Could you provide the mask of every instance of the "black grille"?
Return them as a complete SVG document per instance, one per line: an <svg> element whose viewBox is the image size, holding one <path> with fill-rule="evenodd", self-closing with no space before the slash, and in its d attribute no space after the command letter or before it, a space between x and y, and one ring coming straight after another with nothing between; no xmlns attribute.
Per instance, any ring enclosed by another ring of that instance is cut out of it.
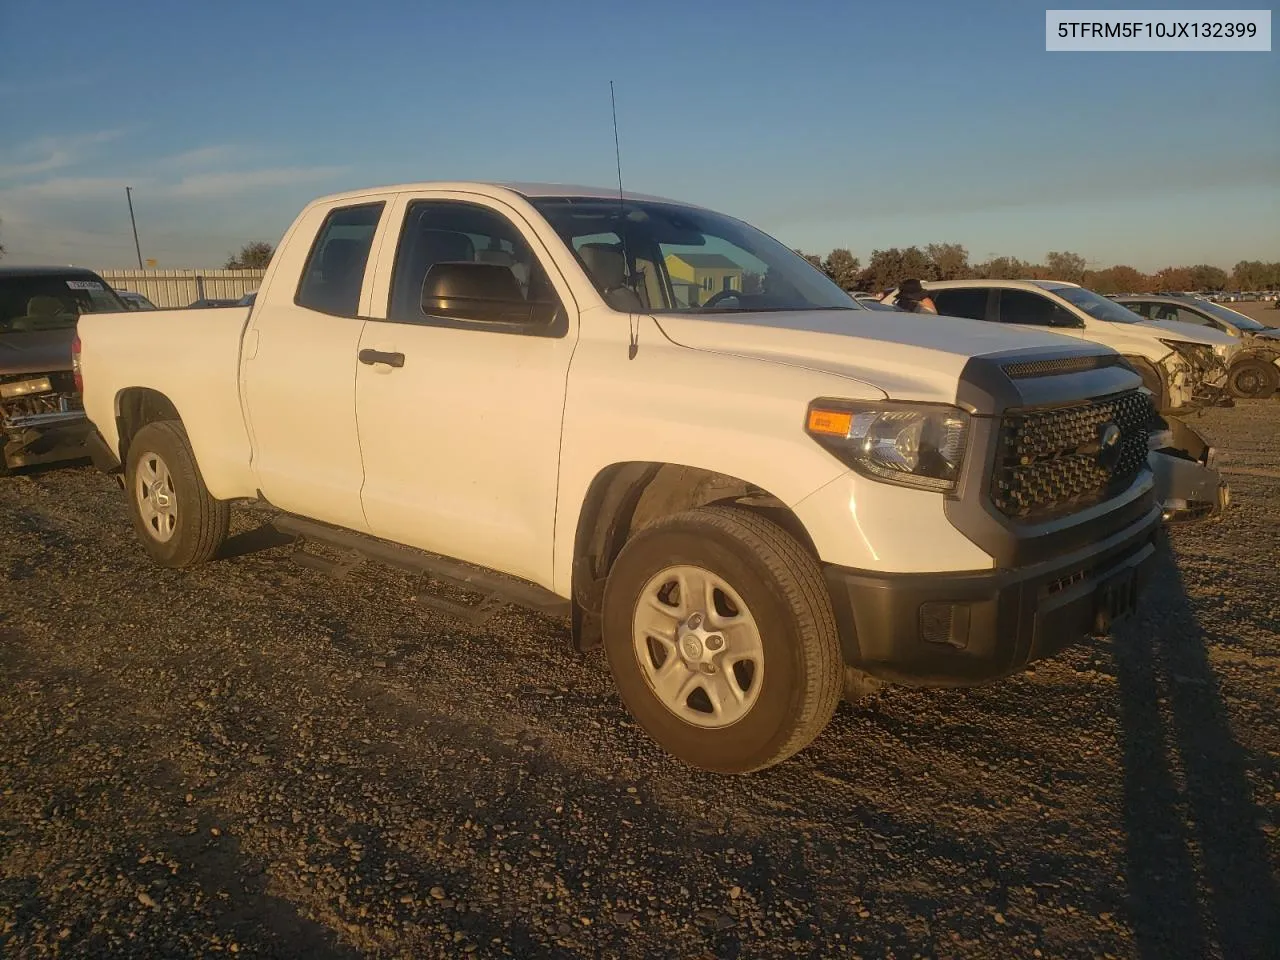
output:
<svg viewBox="0 0 1280 960"><path fill-rule="evenodd" d="M1128 364L1118 353L1109 355L1093 355L1045 360L1014 362L1004 365L1001 369L1012 379L1017 379L1068 374L1114 366L1124 366Z"/></svg>
<svg viewBox="0 0 1280 960"><path fill-rule="evenodd" d="M1128 486L1147 461L1149 435L1155 413L1147 395L1137 389L1092 402L1045 410L1016 411L1005 415L1001 423L992 488L993 500L998 509L1010 517L1029 518L1065 513L1100 500ZM1104 449L1105 434L1112 423L1121 431L1115 446Z"/></svg>

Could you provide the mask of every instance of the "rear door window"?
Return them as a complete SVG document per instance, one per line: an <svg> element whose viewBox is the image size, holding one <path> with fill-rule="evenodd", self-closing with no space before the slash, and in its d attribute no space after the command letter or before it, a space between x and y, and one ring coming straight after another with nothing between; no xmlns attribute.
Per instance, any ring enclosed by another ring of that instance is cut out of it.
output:
<svg viewBox="0 0 1280 960"><path fill-rule="evenodd" d="M1024 290L1004 289L1000 291L1000 305L999 318L1002 323L1051 327L1077 326L1076 318L1069 311L1046 296Z"/></svg>
<svg viewBox="0 0 1280 960"><path fill-rule="evenodd" d="M382 202L333 209L327 216L318 233L303 271L295 302L299 306L336 316L356 317L359 311L359 300L373 238L384 207Z"/></svg>
<svg viewBox="0 0 1280 960"><path fill-rule="evenodd" d="M981 320L986 320L989 292L988 288L965 288L945 289L931 294L939 314L943 315Z"/></svg>

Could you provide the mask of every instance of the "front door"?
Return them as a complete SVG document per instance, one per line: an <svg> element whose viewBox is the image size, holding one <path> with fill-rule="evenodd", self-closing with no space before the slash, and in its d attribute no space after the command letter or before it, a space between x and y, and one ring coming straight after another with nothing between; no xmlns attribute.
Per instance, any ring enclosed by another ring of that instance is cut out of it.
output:
<svg viewBox="0 0 1280 960"><path fill-rule="evenodd" d="M498 203L458 194L400 196L391 214L400 231L394 259L390 255L395 234L389 232L360 346L363 361L356 370L356 407L364 472L363 508L373 534L516 575L550 587L562 416L577 319L564 281L555 272L545 249L519 214Z"/></svg>

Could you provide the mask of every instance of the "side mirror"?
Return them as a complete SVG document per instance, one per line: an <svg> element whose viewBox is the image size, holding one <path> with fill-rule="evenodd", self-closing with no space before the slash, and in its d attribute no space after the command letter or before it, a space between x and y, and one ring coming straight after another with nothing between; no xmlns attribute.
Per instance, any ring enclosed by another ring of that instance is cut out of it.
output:
<svg viewBox="0 0 1280 960"><path fill-rule="evenodd" d="M424 278L421 299L421 311L427 315L485 323L521 325L550 323L559 305L552 301L527 301L513 272L506 265L466 261L434 263Z"/></svg>

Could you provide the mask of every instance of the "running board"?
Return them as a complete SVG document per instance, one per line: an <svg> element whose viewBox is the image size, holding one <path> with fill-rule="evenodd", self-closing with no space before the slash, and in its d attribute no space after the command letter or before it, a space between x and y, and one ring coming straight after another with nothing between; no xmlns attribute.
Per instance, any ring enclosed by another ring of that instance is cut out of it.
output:
<svg viewBox="0 0 1280 960"><path fill-rule="evenodd" d="M421 574L448 586L480 594L483 598L478 604L470 605L423 593L415 598L423 605L477 626L486 622L510 603L548 616L569 617L569 601L533 583L452 559L351 531L292 516L275 517L271 524L281 533L356 553L355 561L340 562L299 551L292 557L297 564L341 578L353 567L368 559L412 573Z"/></svg>

